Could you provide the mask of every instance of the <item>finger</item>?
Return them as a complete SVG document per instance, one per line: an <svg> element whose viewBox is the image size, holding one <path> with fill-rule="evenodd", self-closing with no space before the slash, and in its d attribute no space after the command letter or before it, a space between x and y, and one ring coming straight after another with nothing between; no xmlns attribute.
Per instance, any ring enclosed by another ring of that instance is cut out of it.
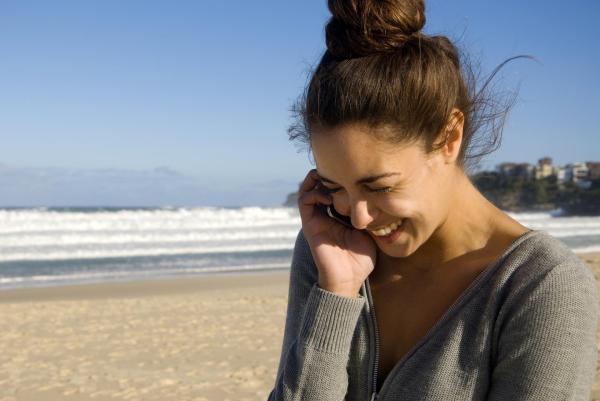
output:
<svg viewBox="0 0 600 401"><path fill-rule="evenodd" d="M298 199L298 205L301 218L303 222L307 222L317 214L321 214L325 215L327 213L323 210L319 210L318 204L329 205L333 203L331 197L320 192L316 190L311 190L313 191L306 192L300 195Z"/></svg>
<svg viewBox="0 0 600 401"><path fill-rule="evenodd" d="M321 192L317 189L313 189L313 190L306 192L302 194L298 197L298 202L299 206L310 206L318 203L328 205L332 204L332 199L330 195Z"/></svg>
<svg viewBox="0 0 600 401"><path fill-rule="evenodd" d="M319 177L316 171L316 169L311 169L307 174L305 178L299 187L299 194L304 193L302 192L307 192L314 188L320 181Z"/></svg>

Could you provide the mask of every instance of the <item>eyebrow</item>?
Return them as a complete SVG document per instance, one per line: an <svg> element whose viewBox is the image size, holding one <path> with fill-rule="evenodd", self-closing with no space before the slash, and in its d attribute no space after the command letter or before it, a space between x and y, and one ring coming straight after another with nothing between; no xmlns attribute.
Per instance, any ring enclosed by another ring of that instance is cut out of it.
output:
<svg viewBox="0 0 600 401"><path fill-rule="evenodd" d="M377 175L368 176L360 179L355 182L356 185L364 184L368 183L372 183L380 179L388 177L397 175L401 175L401 173L397 172L388 172L390 173L386 173ZM322 181L326 182L331 184L340 185L335 182L323 176L319 173L317 171L317 174Z"/></svg>

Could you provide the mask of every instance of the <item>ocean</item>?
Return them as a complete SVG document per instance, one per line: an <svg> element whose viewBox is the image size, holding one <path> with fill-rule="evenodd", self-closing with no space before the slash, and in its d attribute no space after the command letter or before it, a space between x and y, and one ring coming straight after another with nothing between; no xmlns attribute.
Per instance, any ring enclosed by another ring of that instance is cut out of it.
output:
<svg viewBox="0 0 600 401"><path fill-rule="evenodd" d="M190 276L230 272L248 272L289 269L294 242L301 224L297 209L289 207L243 207L239 208L205 207L184 208L176 207L159 208L0 208L0 289L31 287ZM600 217L561 217L557 211L548 213L510 213L511 216L530 228L546 231L561 240L576 252L600 252Z"/></svg>

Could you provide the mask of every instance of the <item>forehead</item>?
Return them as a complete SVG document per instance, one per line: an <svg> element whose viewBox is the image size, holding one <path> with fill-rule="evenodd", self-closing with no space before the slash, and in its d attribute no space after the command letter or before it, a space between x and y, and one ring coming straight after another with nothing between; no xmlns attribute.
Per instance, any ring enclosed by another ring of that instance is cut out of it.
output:
<svg viewBox="0 0 600 401"><path fill-rule="evenodd" d="M407 143L395 144L384 140L371 129L356 124L314 133L311 137L311 147L319 174L332 179L344 177L360 178L363 176L380 174L392 171L401 172L412 169L416 165L422 162L423 154L422 147L417 143Z"/></svg>
<svg viewBox="0 0 600 401"><path fill-rule="evenodd" d="M311 138L311 147L313 150L317 147L336 147L350 152L354 150L371 150L371 152L386 153L394 153L399 149L407 145L395 144L388 140L383 139L390 134L389 128L373 128L363 124L355 123L328 128L321 128L317 131L312 133Z"/></svg>

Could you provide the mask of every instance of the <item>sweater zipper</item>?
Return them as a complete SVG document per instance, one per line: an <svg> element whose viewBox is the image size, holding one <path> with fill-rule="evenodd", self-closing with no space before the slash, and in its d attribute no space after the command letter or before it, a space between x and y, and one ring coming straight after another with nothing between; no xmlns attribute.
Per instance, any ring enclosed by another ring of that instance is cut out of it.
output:
<svg viewBox="0 0 600 401"><path fill-rule="evenodd" d="M376 387L377 385L377 375L379 355L379 336L374 307L368 278L366 279L367 297L371 314L372 323L374 328L375 336L375 354L373 370L373 378L371 400L369 401L376 401L377 397Z"/></svg>

